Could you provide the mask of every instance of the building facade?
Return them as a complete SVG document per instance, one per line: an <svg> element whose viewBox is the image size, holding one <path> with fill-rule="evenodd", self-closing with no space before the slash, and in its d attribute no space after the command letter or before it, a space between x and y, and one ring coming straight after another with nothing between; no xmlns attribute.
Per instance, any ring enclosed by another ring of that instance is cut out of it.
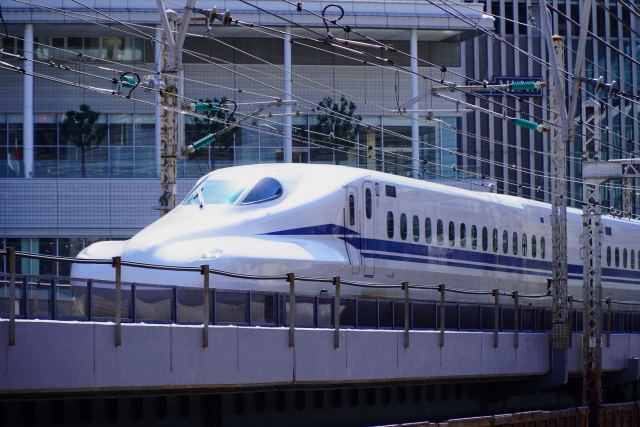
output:
<svg viewBox="0 0 640 427"><path fill-rule="evenodd" d="M37 3L50 9L15 4L3 11L10 35L3 37L2 73L5 102L0 103L0 244L25 251L72 256L92 242L104 239L127 239L160 216L157 207L160 194L159 169L160 126L155 94L137 87L128 100L108 95L112 82L126 72L152 76L159 68L160 43L159 17L155 1L144 0L133 3L118 1L101 11L119 21L111 22L80 7L57 10L58 2L43 0ZM415 2L358 1L341 4L346 10L342 22L403 52L411 52L413 43L419 62L413 69L425 78L411 80L411 75L397 68L377 66L371 59L306 39L291 46L292 97L297 103L293 110L292 162L341 164L469 186L463 160L457 155L465 146L465 139L457 130L464 127L465 115L449 102L426 99L419 102L418 126L412 126L412 114L397 112L397 107L434 84L427 78L465 84L465 40L477 37L477 30L433 5ZM250 104L284 97L284 39L250 28L213 26L214 38L204 37L204 23L194 20L184 46L184 101L233 99L239 105L238 112L248 114L257 108ZM242 127L193 155L185 155L178 163L178 198L184 197L201 175L225 166L285 161L283 107L271 106L263 111L275 115ZM353 141L337 144L327 140L326 130L318 122L317 104L327 98L338 105L342 97L356 105L355 112L367 126L360 126ZM228 8L236 19L284 30L282 16L318 33L327 33L322 21L310 14L301 14L284 2L271 5L275 17L239 2L227 1L221 9ZM101 114L97 125L106 131L100 145L84 151L66 138L61 126L68 110L78 111L83 103ZM68 274L68 269L43 262L22 260L19 271L32 274ZM184 125L186 146L207 134L209 128L203 122L186 116ZM375 54L409 70L412 65L410 56L375 49ZM469 16L482 27L493 28L493 19L482 14L482 5L469 4ZM320 2L306 2L305 7L320 13ZM418 171L413 165L412 156L423 160ZM314 34L294 27L293 35ZM33 56L33 63L12 55ZM334 36L343 37L343 30L335 29ZM11 67L28 69L26 75ZM411 137L421 142L412 145Z"/></svg>

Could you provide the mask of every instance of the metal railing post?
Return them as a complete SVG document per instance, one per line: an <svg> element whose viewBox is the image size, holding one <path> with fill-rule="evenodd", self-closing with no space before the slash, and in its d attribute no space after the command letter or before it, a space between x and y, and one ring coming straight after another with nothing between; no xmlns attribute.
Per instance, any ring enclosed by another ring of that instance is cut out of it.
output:
<svg viewBox="0 0 640 427"><path fill-rule="evenodd" d="M290 297L289 330L289 346L290 348L294 347L295 343L295 282L294 273L287 273L287 280L290 285Z"/></svg>
<svg viewBox="0 0 640 427"><path fill-rule="evenodd" d="M610 339L612 323L612 315L611 298L607 298L606 301L608 313L607 314L607 342L606 346L610 348Z"/></svg>
<svg viewBox="0 0 640 427"><path fill-rule="evenodd" d="M7 254L8 262L10 287L9 306L10 319L9 330L9 345L11 346L15 345L16 341L15 320L16 313L15 298L15 275L16 271L15 260L15 247L7 247Z"/></svg>
<svg viewBox="0 0 640 427"><path fill-rule="evenodd" d="M519 308L518 291L513 291L514 307L514 347L516 350L519 346Z"/></svg>
<svg viewBox="0 0 640 427"><path fill-rule="evenodd" d="M340 276L333 276L333 285L335 286L334 307L334 348L339 348L339 344L340 336L339 338L340 318Z"/></svg>
<svg viewBox="0 0 640 427"><path fill-rule="evenodd" d="M404 347L407 348L409 347L409 331L410 321L409 290L409 283L405 281L402 285L404 292L404 321L405 325L404 336Z"/></svg>
<svg viewBox="0 0 640 427"><path fill-rule="evenodd" d="M208 347L209 339L208 326L209 328L209 288L210 280L209 265L201 265L201 273L203 276L203 283L204 281L203 290L204 303L203 322L203 348Z"/></svg>
<svg viewBox="0 0 640 427"><path fill-rule="evenodd" d="M445 284L440 284L438 287L440 294L440 347L444 347L444 342L445 320L445 290L446 292Z"/></svg>
<svg viewBox="0 0 640 427"><path fill-rule="evenodd" d="M51 280L51 302L52 318L53 320L57 320L58 314L57 293L57 277L53 277Z"/></svg>
<svg viewBox="0 0 640 427"><path fill-rule="evenodd" d="M112 265L115 269L116 295L116 328L115 345L120 347L121 343L121 256L117 256L112 258Z"/></svg>
<svg viewBox="0 0 640 427"><path fill-rule="evenodd" d="M499 346L498 345L498 340L499 334L498 336L499 326L499 292L498 288L493 290L494 302L494 348Z"/></svg>

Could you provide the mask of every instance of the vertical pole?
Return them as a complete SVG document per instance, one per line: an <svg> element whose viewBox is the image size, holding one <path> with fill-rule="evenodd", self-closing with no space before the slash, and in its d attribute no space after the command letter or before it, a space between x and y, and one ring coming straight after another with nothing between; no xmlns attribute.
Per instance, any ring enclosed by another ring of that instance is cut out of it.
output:
<svg viewBox="0 0 640 427"><path fill-rule="evenodd" d="M445 284L439 284L440 300L440 347L444 347L444 343L445 321L445 293L446 289Z"/></svg>
<svg viewBox="0 0 640 427"><path fill-rule="evenodd" d="M412 99L418 96L418 50L417 29L410 29L410 53L411 57L410 62L411 72L411 97ZM412 156L412 174L413 178L419 178L419 160L420 156L419 143L419 131L418 112L412 112L411 117ZM411 107L413 111L418 109L418 103L414 103Z"/></svg>
<svg viewBox="0 0 640 427"><path fill-rule="evenodd" d="M607 345L606 343L607 348L610 347L610 338L612 326L612 315L611 302L611 298L607 298L606 301L608 313L607 314Z"/></svg>
<svg viewBox="0 0 640 427"><path fill-rule="evenodd" d="M161 160L162 138L163 132L162 128L163 114L163 110L160 106L162 102L162 98L159 92L156 91L154 95L156 105L155 110L155 148L156 158L155 162L156 166L156 172L157 176L160 176ZM160 79L163 63L163 59L162 57L164 48L161 42L163 36L163 32L160 25L155 32L156 41L154 41L155 64L156 64L155 70L157 79Z"/></svg>
<svg viewBox="0 0 640 427"><path fill-rule="evenodd" d="M602 297L601 276L601 193L600 188L601 180L583 179L583 233L582 237L583 253L583 364L583 405L589 407L588 427L598 427L600 422L601 400ZM590 152L593 148L593 161L600 161L600 103L591 98L582 103L582 144L582 158L583 166L587 167L590 162Z"/></svg>
<svg viewBox="0 0 640 427"><path fill-rule="evenodd" d="M33 46L33 24L26 24L24 28L24 50L23 55L28 59L23 62L23 66L25 71L23 78L23 150L22 154L24 165L24 178L33 178L34 146L34 115L33 92ZM14 141L9 141L9 146L13 145Z"/></svg>
<svg viewBox="0 0 640 427"><path fill-rule="evenodd" d="M115 294L116 303L115 301L116 317L116 330L115 345L120 347L121 343L121 256L117 256L112 258L112 265L115 269L116 295Z"/></svg>
<svg viewBox="0 0 640 427"><path fill-rule="evenodd" d="M169 9L165 11L168 25L163 34L162 65L166 87L162 96L162 106L169 109L164 109L162 113L161 142L160 158L161 162L160 172L161 188L161 203L168 209L160 210L162 216L176 206L177 188L178 129L178 114L172 110L178 109L177 97L179 88L177 80L178 68L176 62L178 47L173 43L167 42L170 37L173 41L173 34L176 30L177 13Z"/></svg>
<svg viewBox="0 0 640 427"><path fill-rule="evenodd" d="M498 288L493 290L494 302L494 348L498 347L499 329L499 292Z"/></svg>
<svg viewBox="0 0 640 427"><path fill-rule="evenodd" d="M334 348L339 348L339 339L340 317L340 276L333 276L333 283L335 287L334 306Z"/></svg>
<svg viewBox="0 0 640 427"><path fill-rule="evenodd" d="M52 306L51 304L52 314L52 318L53 320L57 320L58 314L57 293L57 277L53 277L52 279L51 277L51 298Z"/></svg>
<svg viewBox="0 0 640 427"><path fill-rule="evenodd" d="M203 319L203 348L208 347L209 337L208 326L209 328L209 293L210 275L209 271L210 267L206 264L201 266L201 273L203 276L203 282L204 280L203 289L204 306Z"/></svg>
<svg viewBox="0 0 640 427"><path fill-rule="evenodd" d="M284 100L292 100L292 80L291 71L292 67L291 54L291 27L285 27L284 44ZM287 105L284 109L285 114L284 119L284 163L292 163L292 117L289 115L292 111L291 106Z"/></svg>
<svg viewBox="0 0 640 427"><path fill-rule="evenodd" d="M8 247L7 251L9 274L10 287L9 306L10 319L9 330L9 346L14 346L16 341L15 320L16 315L15 292L15 275L16 271L15 260L15 247ZM24 297L26 298L26 293Z"/></svg>
<svg viewBox="0 0 640 427"><path fill-rule="evenodd" d="M404 321L405 325L404 336L404 347L407 348L409 347L409 336L410 316L409 293L409 284L406 281L402 283L402 285L404 292Z"/></svg>
<svg viewBox="0 0 640 427"><path fill-rule="evenodd" d="M287 280L290 285L290 301L289 324L289 347L294 347L295 341L295 282L294 273L287 273Z"/></svg>
<svg viewBox="0 0 640 427"><path fill-rule="evenodd" d="M519 311L519 307L518 292L514 290L513 294L514 304L514 347L516 350L519 346L519 326L520 320Z"/></svg>

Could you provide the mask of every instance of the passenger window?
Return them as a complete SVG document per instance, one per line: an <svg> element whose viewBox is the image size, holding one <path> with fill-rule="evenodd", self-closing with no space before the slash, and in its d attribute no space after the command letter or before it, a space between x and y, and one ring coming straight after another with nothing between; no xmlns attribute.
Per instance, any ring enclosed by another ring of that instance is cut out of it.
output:
<svg viewBox="0 0 640 427"><path fill-rule="evenodd" d="M449 224L449 244L452 248L455 244L455 226L453 221L450 221Z"/></svg>
<svg viewBox="0 0 640 427"><path fill-rule="evenodd" d="M512 237L512 245L513 249L512 250L514 255L517 255L518 253L518 234L515 232L513 232Z"/></svg>
<svg viewBox="0 0 640 427"><path fill-rule="evenodd" d="M425 223L425 235L426 243L431 245L432 237L431 219L426 217Z"/></svg>
<svg viewBox="0 0 640 427"><path fill-rule="evenodd" d="M627 248L623 249L623 268L627 268Z"/></svg>
<svg viewBox="0 0 640 427"><path fill-rule="evenodd" d="M524 234L522 236L522 253L523 257L526 257L527 255L527 236L528 235Z"/></svg>
<svg viewBox="0 0 640 427"><path fill-rule="evenodd" d="M540 241L540 250L541 258L544 259L545 257L546 250L545 245L545 240L544 236L541 236Z"/></svg>
<svg viewBox="0 0 640 427"><path fill-rule="evenodd" d="M460 228L460 244L462 248L465 248L466 246L466 225L463 223L461 223Z"/></svg>
<svg viewBox="0 0 640 427"><path fill-rule="evenodd" d="M394 236L394 218L393 214L390 210L387 214L387 234L389 239L392 239Z"/></svg>
<svg viewBox="0 0 640 427"><path fill-rule="evenodd" d="M353 195L349 195L349 222L350 226L355 226L355 204L354 197Z"/></svg>
<svg viewBox="0 0 640 427"><path fill-rule="evenodd" d="M371 219L372 215L372 195L371 191L368 187L365 191L365 209L366 217L367 219Z"/></svg>
<svg viewBox="0 0 640 427"><path fill-rule="evenodd" d="M630 268L633 269L635 268L635 254L633 248L630 253Z"/></svg>
<svg viewBox="0 0 640 427"><path fill-rule="evenodd" d="M505 231L503 231L503 253L506 254L508 253L508 233L505 229Z"/></svg>
<svg viewBox="0 0 640 427"><path fill-rule="evenodd" d="M615 267L619 267L620 256L619 252L619 248L616 247L615 249L614 256Z"/></svg>
<svg viewBox="0 0 640 427"><path fill-rule="evenodd" d="M443 243L443 221L440 219L438 219L437 224L437 241L438 245L442 245Z"/></svg>
<svg viewBox="0 0 640 427"><path fill-rule="evenodd" d="M493 229L492 238L493 236L493 249L494 253L497 253L498 251L498 233L497 229Z"/></svg>
<svg viewBox="0 0 640 427"><path fill-rule="evenodd" d="M418 242L419 240L419 233L420 235L419 228L419 220L418 216L413 215L413 236L414 242Z"/></svg>
<svg viewBox="0 0 640 427"><path fill-rule="evenodd" d="M477 247L477 227L474 225L472 225L471 232L471 242L472 248L474 251Z"/></svg>
<svg viewBox="0 0 640 427"><path fill-rule="evenodd" d="M536 237L534 234L531 239L531 253L533 258L535 258L537 254L537 244Z"/></svg>
<svg viewBox="0 0 640 427"><path fill-rule="evenodd" d="M407 219L406 215L403 213L401 214L400 223L400 236L402 240L406 240L407 236Z"/></svg>
<svg viewBox="0 0 640 427"><path fill-rule="evenodd" d="M482 232L482 247L484 251L487 251L488 247L488 231L486 227L483 227Z"/></svg>
<svg viewBox="0 0 640 427"><path fill-rule="evenodd" d="M606 257L607 261L607 266L611 266L611 248L609 245L607 248L607 253Z"/></svg>

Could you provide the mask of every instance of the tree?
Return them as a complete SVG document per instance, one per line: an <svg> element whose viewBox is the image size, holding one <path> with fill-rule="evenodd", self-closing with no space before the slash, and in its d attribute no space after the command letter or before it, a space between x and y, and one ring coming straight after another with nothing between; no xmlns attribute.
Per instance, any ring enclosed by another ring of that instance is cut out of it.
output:
<svg viewBox="0 0 640 427"><path fill-rule="evenodd" d="M328 135L327 137L322 137L322 140L330 142L332 144L322 144L329 147L342 146L350 148L355 147L355 140L360 129L360 125L358 122L362 120L361 116L353 116L356 109L355 103L347 101L344 96L340 96L340 106L329 97L326 97L318 103L319 106L318 111L322 114L317 116L317 120L318 132Z"/></svg>
<svg viewBox="0 0 640 427"><path fill-rule="evenodd" d="M86 168L85 161L87 152L99 147L107 135L107 130L106 126L97 125L101 113L94 111L86 104L81 104L79 112L71 110L67 111L65 120L61 123L61 130L65 138L81 150L81 167L82 177L86 177Z"/></svg>

